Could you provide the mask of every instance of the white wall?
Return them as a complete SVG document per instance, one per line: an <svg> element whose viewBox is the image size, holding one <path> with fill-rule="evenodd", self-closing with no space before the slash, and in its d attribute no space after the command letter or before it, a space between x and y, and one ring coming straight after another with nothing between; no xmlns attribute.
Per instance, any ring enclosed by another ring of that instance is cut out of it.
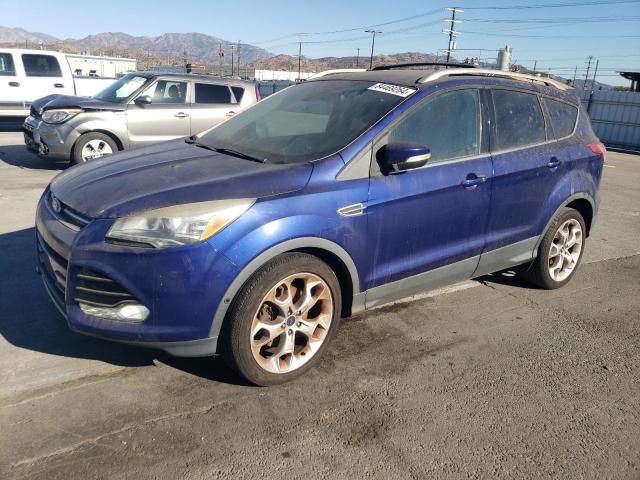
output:
<svg viewBox="0 0 640 480"><path fill-rule="evenodd" d="M254 75L256 80L262 81L281 80L294 81L298 79L298 71L284 71L262 70L255 70ZM303 79L309 78L315 72L301 72L299 76Z"/></svg>
<svg viewBox="0 0 640 480"><path fill-rule="evenodd" d="M67 59L74 75L76 69L82 69L82 76L88 76L90 70L95 70L100 77L114 78L119 74L137 70L137 63L135 59L111 57L106 57L83 55L67 55Z"/></svg>

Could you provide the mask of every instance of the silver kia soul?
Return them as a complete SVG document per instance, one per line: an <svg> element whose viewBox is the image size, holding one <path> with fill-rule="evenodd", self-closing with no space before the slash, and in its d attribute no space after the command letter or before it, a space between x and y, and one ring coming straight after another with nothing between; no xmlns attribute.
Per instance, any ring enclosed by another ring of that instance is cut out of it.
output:
<svg viewBox="0 0 640 480"><path fill-rule="evenodd" d="M34 101L23 127L26 146L44 157L81 163L121 150L198 134L216 125L260 100L257 84L247 81L202 75L180 74L161 74L149 72L127 74L91 98L61 95L50 95Z"/></svg>

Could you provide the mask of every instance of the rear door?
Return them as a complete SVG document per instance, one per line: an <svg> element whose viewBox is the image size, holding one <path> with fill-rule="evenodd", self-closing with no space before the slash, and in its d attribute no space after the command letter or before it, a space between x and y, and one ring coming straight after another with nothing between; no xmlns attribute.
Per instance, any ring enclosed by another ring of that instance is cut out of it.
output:
<svg viewBox="0 0 640 480"><path fill-rule="evenodd" d="M20 59L24 68L25 76L23 82L23 89L25 101L30 103L34 100L52 94L74 95L74 90L73 79L71 78L68 65L61 65L57 57L49 54L24 53L20 55Z"/></svg>
<svg viewBox="0 0 640 480"><path fill-rule="evenodd" d="M159 79L154 82L137 96L151 96L152 104L139 105L133 99L127 108L127 122L130 146L133 147L190 136L190 106L187 102L188 94L188 82L184 80L167 78L168 79Z"/></svg>
<svg viewBox="0 0 640 480"><path fill-rule="evenodd" d="M22 83L17 68L16 62L12 53L0 51L0 115L4 116L19 115L25 114L23 100L24 100Z"/></svg>
<svg viewBox="0 0 640 480"><path fill-rule="evenodd" d="M374 167L376 152L386 143L409 142L427 146L431 152L431 158L426 166L396 174L383 175L375 168L370 179L370 193L366 208L373 266L373 275L366 288L377 287L367 292L367 304L371 306L397 296L388 290L395 285L405 294L470 277L476 267L484 245L484 236L491 191L491 161L488 153L483 153L479 91L473 88L449 91L428 98L411 111L374 146Z"/></svg>
<svg viewBox="0 0 640 480"><path fill-rule="evenodd" d="M229 86L221 84L217 84L201 82L194 82L191 124L191 134L194 135L202 132L218 124L234 115L240 109L234 93Z"/></svg>
<svg viewBox="0 0 640 480"><path fill-rule="evenodd" d="M496 88L492 90L494 116L492 146L492 158L494 166L493 194L487 231L487 251L521 242L524 250L535 247L536 236L540 234L537 225L547 198L560 177L559 166L561 161L557 158L551 135L546 127L540 96L531 92Z"/></svg>

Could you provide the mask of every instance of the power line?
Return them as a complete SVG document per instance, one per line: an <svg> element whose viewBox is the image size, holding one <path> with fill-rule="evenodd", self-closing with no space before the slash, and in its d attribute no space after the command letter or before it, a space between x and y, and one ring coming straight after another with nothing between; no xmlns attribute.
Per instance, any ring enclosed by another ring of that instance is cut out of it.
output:
<svg viewBox="0 0 640 480"><path fill-rule="evenodd" d="M572 7L583 6L609 5L622 4L640 3L640 0L616 0L606 1L593 0L589 1L583 1L567 3L551 3L543 4L515 5L505 6L499 5L479 7L464 7L468 10L516 10L529 9L552 8Z"/></svg>

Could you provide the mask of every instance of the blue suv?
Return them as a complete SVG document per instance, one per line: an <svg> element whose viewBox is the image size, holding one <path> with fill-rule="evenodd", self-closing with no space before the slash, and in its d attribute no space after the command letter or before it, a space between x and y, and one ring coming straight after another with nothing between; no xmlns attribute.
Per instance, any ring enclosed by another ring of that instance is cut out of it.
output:
<svg viewBox="0 0 640 480"><path fill-rule="evenodd" d="M514 267L535 285L549 289L563 286L575 274L596 215L605 150L594 134L585 111L569 87L549 79L492 70L430 67L420 70L405 67L328 75L288 88L199 136L123 152L68 169L53 180L40 199L36 219L38 265L47 291L74 331L115 341L158 348L179 356L221 355L243 376L257 385L277 384L301 375L316 363L338 329L339 319L417 292Z"/></svg>

